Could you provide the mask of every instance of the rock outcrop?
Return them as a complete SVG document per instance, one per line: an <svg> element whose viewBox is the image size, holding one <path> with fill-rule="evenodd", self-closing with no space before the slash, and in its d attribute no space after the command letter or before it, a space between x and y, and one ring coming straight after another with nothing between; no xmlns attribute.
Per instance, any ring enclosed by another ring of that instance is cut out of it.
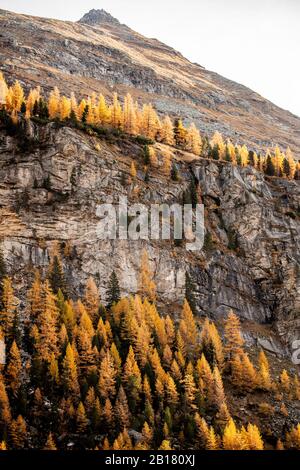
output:
<svg viewBox="0 0 300 470"><path fill-rule="evenodd" d="M96 26L94 25L109 24L120 25L120 22L115 18L103 9L99 10L92 9L82 17L79 21L79 23L81 23Z"/></svg>

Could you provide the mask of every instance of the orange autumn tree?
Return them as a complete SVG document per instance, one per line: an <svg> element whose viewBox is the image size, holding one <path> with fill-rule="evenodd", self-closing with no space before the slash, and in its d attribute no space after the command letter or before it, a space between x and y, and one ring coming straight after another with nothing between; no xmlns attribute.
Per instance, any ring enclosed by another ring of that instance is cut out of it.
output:
<svg viewBox="0 0 300 470"><path fill-rule="evenodd" d="M179 332L183 341L184 345L184 349L186 353L189 357L193 357L197 352L198 336L197 326L195 321L194 316L190 307L187 300L185 298L181 314L181 317L179 325Z"/></svg>
<svg viewBox="0 0 300 470"><path fill-rule="evenodd" d="M241 332L240 323L239 318L234 313L231 309L225 321L225 353L230 361L236 354L240 354L243 352L243 348L244 341Z"/></svg>
<svg viewBox="0 0 300 470"><path fill-rule="evenodd" d="M144 249L142 252L140 268L139 281L139 291L143 299L144 298L148 298L152 302L154 302L156 298L156 287L155 283L153 279L153 273L150 267L149 258L148 252Z"/></svg>
<svg viewBox="0 0 300 470"><path fill-rule="evenodd" d="M0 313L0 326L4 334L5 338L10 339L13 335L13 330L15 318L17 311L17 306L12 285L12 281L10 277L5 277L2 282L2 309Z"/></svg>
<svg viewBox="0 0 300 470"><path fill-rule="evenodd" d="M245 144L232 144L229 139L224 140L221 134L217 130L210 139L203 139L194 123L190 124L188 128L184 126L181 119L175 119L174 124L168 115L159 116L151 103L142 104L142 108L128 93L124 98L119 98L114 92L110 105L102 94L98 95L94 92L88 98L83 98L78 102L73 91L69 96L61 95L58 88L54 87L46 101L43 96L39 86L29 90L27 97L20 82L16 81L9 88L2 73L0 77L0 106L7 110L14 124L18 125L20 112L24 114L27 119L36 116L53 119L67 122L69 118L73 123L80 121L91 126L109 126L134 136L140 134L152 140L156 140L167 145L175 146L201 156L203 148L203 156L224 160L235 165L245 166L249 165L271 176L282 177L290 179L298 178L300 173L299 164L288 147L285 155L278 146L268 149L264 155L253 150L249 150ZM166 168L169 166L166 157Z"/></svg>

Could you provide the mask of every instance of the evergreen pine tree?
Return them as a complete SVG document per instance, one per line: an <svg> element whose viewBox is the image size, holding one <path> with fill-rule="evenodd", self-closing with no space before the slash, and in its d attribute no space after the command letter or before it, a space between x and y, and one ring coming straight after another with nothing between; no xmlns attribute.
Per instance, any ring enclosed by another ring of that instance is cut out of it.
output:
<svg viewBox="0 0 300 470"><path fill-rule="evenodd" d="M142 251L141 261L139 281L139 290L143 298L147 298L150 301L154 302L156 298L156 286L153 280L153 272L151 271L148 254L146 250Z"/></svg>
<svg viewBox="0 0 300 470"><path fill-rule="evenodd" d="M129 427L130 423L130 414L126 394L122 385L121 385L118 392L114 409L114 413L116 418L116 422L119 428L119 431L123 431L125 427L125 429Z"/></svg>
<svg viewBox="0 0 300 470"><path fill-rule="evenodd" d="M6 372L7 382L13 396L16 398L20 389L21 385L21 379L22 365L20 353L17 345L15 341L13 341L11 348L9 352L9 358Z"/></svg>
<svg viewBox="0 0 300 470"><path fill-rule="evenodd" d="M150 152L148 144L147 146L146 144L143 148L143 161L145 165L149 165L151 163L150 156Z"/></svg>
<svg viewBox="0 0 300 470"><path fill-rule="evenodd" d="M76 397L79 393L79 385L78 381L77 368L75 360L74 351L71 345L69 343L66 350L65 357L62 364L62 383L64 388L66 392L71 394Z"/></svg>
<svg viewBox="0 0 300 470"><path fill-rule="evenodd" d="M194 179L192 179L191 183L190 181L189 189L191 197L191 203L193 208L196 208L196 206L198 202L198 197L197 188Z"/></svg>
<svg viewBox="0 0 300 470"><path fill-rule="evenodd" d="M269 176L274 176L275 174L275 169L274 164L272 160L272 157L268 154L266 161L265 173Z"/></svg>
<svg viewBox="0 0 300 470"><path fill-rule="evenodd" d="M176 146L180 147L184 147L184 146L186 142L186 138L187 132L183 125L182 121L180 119L176 119L174 125L174 135Z"/></svg>
<svg viewBox="0 0 300 470"><path fill-rule="evenodd" d="M104 399L114 397L116 392L115 383L116 385L116 376L117 372L114 365L111 355L108 350L102 361L100 367L100 372L98 384L98 388L100 396Z"/></svg>
<svg viewBox="0 0 300 470"><path fill-rule="evenodd" d="M234 314L231 309L225 322L225 336L226 342L225 347L225 351L230 359L234 357L236 353L239 354L243 352L242 348L244 341L241 333L240 324L239 318Z"/></svg>
<svg viewBox="0 0 300 470"><path fill-rule="evenodd" d="M226 145L225 161L230 162L232 161L230 151L228 145Z"/></svg>
<svg viewBox="0 0 300 470"><path fill-rule="evenodd" d="M255 166L254 156L254 152L251 150L249 150L248 155L248 165L253 166Z"/></svg>
<svg viewBox="0 0 300 470"><path fill-rule="evenodd" d="M66 286L64 274L61 261L57 255L55 255L50 265L49 269L48 278L50 282L51 287L54 293L57 294L59 290L59 289L64 293L66 293Z"/></svg>
<svg viewBox="0 0 300 470"><path fill-rule="evenodd" d="M76 418L76 424L77 432L81 434L85 432L88 426L89 422L88 417L87 419L86 414L84 406L82 402L80 402L77 409Z"/></svg>
<svg viewBox="0 0 300 470"><path fill-rule="evenodd" d="M86 283L84 295L84 305L87 313L92 321L93 325L96 326L99 320L100 297L100 295L97 287L92 277L89 277Z"/></svg>
<svg viewBox="0 0 300 470"><path fill-rule="evenodd" d="M12 443L13 448L16 449L21 449L25 447L25 445L27 437L27 431L26 424L22 416L20 415L19 415L16 420L12 420L10 427L10 436Z"/></svg>
<svg viewBox="0 0 300 470"><path fill-rule="evenodd" d="M8 276L3 279L2 296L2 310L0 313L0 326L6 338L11 339L14 333L14 328L16 319L16 315L17 307L15 302L14 293L11 280Z"/></svg>
<svg viewBox="0 0 300 470"><path fill-rule="evenodd" d="M8 426L10 425L11 421L11 412L10 405L8 397L5 386L4 380L2 375L0 372L0 433L3 437L7 432Z"/></svg>
<svg viewBox="0 0 300 470"><path fill-rule="evenodd" d="M215 160L219 160L220 156L219 158L219 146L220 145L216 144L212 147L211 152L211 158Z"/></svg>
<svg viewBox="0 0 300 470"><path fill-rule="evenodd" d="M107 308L109 309L115 304L119 302L120 298L120 291L119 282L116 274L114 270L110 276L108 284L108 286L106 294L107 304Z"/></svg>
<svg viewBox="0 0 300 470"><path fill-rule="evenodd" d="M174 163L173 164L172 162L171 171L170 175L172 180L177 182L178 180L179 182L179 175L177 167Z"/></svg>
<svg viewBox="0 0 300 470"><path fill-rule="evenodd" d="M289 162L287 158L284 158L283 163L283 174L287 177L291 176L290 175L290 166Z"/></svg>
<svg viewBox="0 0 300 470"><path fill-rule="evenodd" d="M194 293L195 291L195 286L188 272L186 270L185 277L185 297L194 315L195 315L197 311L196 308L196 301Z"/></svg>
<svg viewBox="0 0 300 470"><path fill-rule="evenodd" d="M86 124L85 123L87 122L87 118L89 111L89 105L86 105L83 111L81 119L82 123Z"/></svg>

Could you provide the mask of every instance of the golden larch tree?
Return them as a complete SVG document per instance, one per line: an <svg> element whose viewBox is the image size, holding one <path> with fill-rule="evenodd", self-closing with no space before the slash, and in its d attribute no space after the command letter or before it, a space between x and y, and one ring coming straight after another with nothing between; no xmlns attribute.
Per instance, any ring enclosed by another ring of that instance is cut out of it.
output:
<svg viewBox="0 0 300 470"><path fill-rule="evenodd" d="M100 93L98 104L98 116L100 124L106 124L110 122L111 115L110 114L110 110L106 102L105 97L101 94Z"/></svg>
<svg viewBox="0 0 300 470"><path fill-rule="evenodd" d="M127 399L126 394L122 385L121 385L118 392L114 408L114 414L117 422L121 431L125 429L123 428L128 428L130 424L130 413Z"/></svg>
<svg viewBox="0 0 300 470"><path fill-rule="evenodd" d="M286 438L286 443L287 447L291 449L300 450L300 422L299 424L298 424L291 429L291 431L287 433Z"/></svg>
<svg viewBox="0 0 300 470"><path fill-rule="evenodd" d="M184 148L186 144L186 139L187 131L183 124L182 120L180 119L175 121L174 132L174 137L176 146Z"/></svg>
<svg viewBox="0 0 300 470"><path fill-rule="evenodd" d="M194 123L192 123L188 129L187 131L186 140L186 149L192 153L197 154L195 155L200 155L202 147L202 141L199 130L196 127Z"/></svg>
<svg viewBox="0 0 300 470"><path fill-rule="evenodd" d="M259 430L257 426L249 423L247 426L247 429L244 438L247 450L263 450L264 448L264 443Z"/></svg>
<svg viewBox="0 0 300 470"><path fill-rule="evenodd" d="M108 397L105 401L105 403L103 409L103 418L107 428L110 429L112 428L114 421L114 417L113 410L111 402L109 398Z"/></svg>
<svg viewBox="0 0 300 470"><path fill-rule="evenodd" d="M209 428L206 421L202 416L201 418L198 412L196 412L194 418L196 431L197 447L199 446L202 449L206 449L209 437Z"/></svg>
<svg viewBox="0 0 300 470"><path fill-rule="evenodd" d="M27 427L24 418L20 415L18 415L17 419L12 421L10 427L10 436L13 446L14 449L21 449L24 447L27 437Z"/></svg>
<svg viewBox="0 0 300 470"><path fill-rule="evenodd" d="M206 449L209 450L218 450L218 439L217 437L214 429L213 426L210 426L208 435L207 440Z"/></svg>
<svg viewBox="0 0 300 470"><path fill-rule="evenodd" d="M140 126L142 134L151 139L155 139L156 135L158 131L158 117L156 113L151 104L145 104L143 107L141 120L142 118L141 126Z"/></svg>
<svg viewBox="0 0 300 470"><path fill-rule="evenodd" d="M79 392L79 385L78 380L77 369L74 352L73 347L68 343L65 356L63 360L62 367L62 381L64 389L69 393L74 396L78 396Z"/></svg>
<svg viewBox="0 0 300 470"><path fill-rule="evenodd" d="M204 354L202 353L201 357L197 362L196 370L198 375L199 380L201 383L201 388L203 393L206 397L209 404L212 404L214 400L214 383L213 374L211 370L210 366L206 359Z"/></svg>
<svg viewBox="0 0 300 470"><path fill-rule="evenodd" d="M296 163L292 153L289 147L288 147L286 151L286 158L288 162L289 168L289 173L288 177L291 179L294 179L296 170Z"/></svg>
<svg viewBox="0 0 300 470"><path fill-rule="evenodd" d="M105 355L102 361L101 361L99 378L98 385L98 389L101 397L105 399L109 397L114 397L116 391L116 387L115 389L117 371L116 371L109 349Z"/></svg>
<svg viewBox="0 0 300 470"><path fill-rule="evenodd" d="M291 381L288 373L285 368L281 373L280 378L280 385L283 391L287 393L291 390L290 389Z"/></svg>
<svg viewBox="0 0 300 470"><path fill-rule="evenodd" d="M142 382L141 373L135 358L134 352L132 346L130 346L128 354L125 363L123 371L123 378L122 376L124 386L127 392L127 396L131 398L135 402L137 402L142 388Z"/></svg>
<svg viewBox="0 0 300 470"><path fill-rule="evenodd" d="M153 279L153 273L150 267L149 258L148 252L144 249L142 252L140 269L139 280L139 291L142 297L142 298L146 298L153 303L156 299L156 287L155 283Z"/></svg>
<svg viewBox="0 0 300 470"><path fill-rule="evenodd" d="M243 166L247 166L248 165L248 161L249 153L247 148L246 145L242 145L244 146L240 147L239 152L241 161L241 165Z"/></svg>
<svg viewBox="0 0 300 470"><path fill-rule="evenodd" d="M59 116L60 106L60 92L58 88L56 86L53 91L51 91L49 98L48 105L49 115L50 119L54 119Z"/></svg>
<svg viewBox="0 0 300 470"><path fill-rule="evenodd" d="M71 110L71 101L66 96L62 96L60 100L59 107L59 116L60 120L67 120L65 119L69 118Z"/></svg>
<svg viewBox="0 0 300 470"><path fill-rule="evenodd" d="M259 369L258 380L259 384L262 388L266 390L270 390L272 385L269 367L269 363L267 358L264 352L260 350L259 357Z"/></svg>
<svg viewBox="0 0 300 470"><path fill-rule="evenodd" d="M165 144L173 146L175 144L174 135L174 127L172 122L169 116L167 114L162 121L162 124L160 134L162 142Z"/></svg>
<svg viewBox="0 0 300 470"><path fill-rule="evenodd" d="M10 349L9 354L9 358L7 367L6 372L7 382L13 396L17 397L19 391L21 386L21 381L22 365L20 352L15 340L14 340Z"/></svg>
<svg viewBox="0 0 300 470"><path fill-rule="evenodd" d="M198 335L197 328L193 313L189 305L187 300L185 298L181 314L181 317L179 325L179 332L184 343L184 348L185 352L188 356L193 357L195 353L198 342Z"/></svg>
<svg viewBox="0 0 300 470"><path fill-rule="evenodd" d="M142 434L144 442L148 445L150 445L153 438L153 431L147 422L148 421L145 421L142 430Z"/></svg>
<svg viewBox="0 0 300 470"><path fill-rule="evenodd" d="M135 179L137 175L137 172L136 167L134 162L132 160L130 170L130 174L132 179Z"/></svg>
<svg viewBox="0 0 300 470"><path fill-rule="evenodd" d="M122 128L123 124L123 117L122 108L119 101L117 93L113 93L113 103L110 108L111 119L111 123L113 127L118 128Z"/></svg>
<svg viewBox="0 0 300 470"><path fill-rule="evenodd" d="M171 444L169 440L163 440L161 444L158 449L159 450L167 451L172 450L173 450L171 446Z"/></svg>
<svg viewBox="0 0 300 470"><path fill-rule="evenodd" d="M179 396L175 382L171 376L172 375L167 374L166 377L165 387L166 391L166 396L168 405L172 408L176 408L178 404L179 400Z"/></svg>
<svg viewBox="0 0 300 470"><path fill-rule="evenodd" d="M188 374L187 373L184 377L183 382L182 380L184 391L184 401L188 412L195 411L197 408L195 402L197 390L193 376L194 375Z"/></svg>
<svg viewBox="0 0 300 470"><path fill-rule="evenodd" d="M224 450L243 450L245 447L244 441L233 420L231 419L228 424L225 428L222 439L222 445Z"/></svg>
<svg viewBox="0 0 300 470"><path fill-rule="evenodd" d="M138 133L138 126L137 122L136 109L132 98L130 94L129 93L124 97L123 115L124 129L128 134L135 135Z"/></svg>
<svg viewBox="0 0 300 470"><path fill-rule="evenodd" d="M233 358L235 354L239 354L243 352L243 349L242 349L244 342L241 332L240 323L239 319L235 313L231 309L225 321L225 352L229 359Z"/></svg>
<svg viewBox="0 0 300 470"><path fill-rule="evenodd" d="M14 293L12 285L12 281L10 277L5 277L2 282L2 310L0 313L0 325L3 332L5 336L5 338L9 339L12 337L14 324L17 308L16 300L14 296Z"/></svg>
<svg viewBox="0 0 300 470"><path fill-rule="evenodd" d="M242 386L246 391L250 392L254 389L256 388L258 381L257 373L252 363L247 354L243 352L241 355L242 377L241 376L242 381L241 382Z"/></svg>
<svg viewBox="0 0 300 470"><path fill-rule="evenodd" d="M217 366L215 366L213 372L213 380L214 398L215 404L219 409L223 403L226 403L226 399L222 378L220 372Z"/></svg>
<svg viewBox="0 0 300 470"><path fill-rule="evenodd" d="M40 101L41 96L40 91L40 87L38 87L34 89L31 89L28 95L26 102L26 117L29 118L31 116L35 103Z"/></svg>
<svg viewBox="0 0 300 470"><path fill-rule="evenodd" d="M40 316L38 320L39 336L39 341L37 346L40 359L44 361L50 362L51 358L52 352L56 355L58 352L58 319L59 313L56 302L57 302L57 297L53 293L48 281L46 281L43 287L44 305Z"/></svg>
<svg viewBox="0 0 300 470"><path fill-rule="evenodd" d="M1 427L3 430L7 430L11 422L11 412L10 405L4 381L4 379L1 373L0 374L0 423Z"/></svg>
<svg viewBox="0 0 300 470"><path fill-rule="evenodd" d="M27 298L28 298L28 308L30 315L31 321L35 323L41 314L43 309L43 291L41 282L40 273L38 270L36 270L34 280L32 286L29 291Z"/></svg>
<svg viewBox="0 0 300 470"><path fill-rule="evenodd" d="M224 143L222 135L217 131L213 134L213 135L209 143L213 149L216 146L218 146L219 151L219 155L220 159L224 159L225 158L226 148L226 144Z"/></svg>
<svg viewBox="0 0 300 470"><path fill-rule="evenodd" d="M70 111L74 112L73 113L77 120L79 116L78 113L78 105L76 97L74 93L75 92L71 92L70 99Z"/></svg>
<svg viewBox="0 0 300 470"><path fill-rule="evenodd" d="M80 433L84 433L86 430L88 426L89 422L88 418L87 418L84 406L82 402L80 402L77 409L76 416L76 423L77 431Z"/></svg>

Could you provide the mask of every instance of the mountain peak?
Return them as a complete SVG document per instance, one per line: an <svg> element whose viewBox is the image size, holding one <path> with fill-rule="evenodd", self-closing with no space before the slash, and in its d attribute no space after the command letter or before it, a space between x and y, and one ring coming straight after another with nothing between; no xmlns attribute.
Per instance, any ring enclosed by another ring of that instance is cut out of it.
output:
<svg viewBox="0 0 300 470"><path fill-rule="evenodd" d="M114 18L111 14L107 12L103 9L92 9L82 17L79 21L79 23L94 25L109 24L120 25L120 23L118 19Z"/></svg>

